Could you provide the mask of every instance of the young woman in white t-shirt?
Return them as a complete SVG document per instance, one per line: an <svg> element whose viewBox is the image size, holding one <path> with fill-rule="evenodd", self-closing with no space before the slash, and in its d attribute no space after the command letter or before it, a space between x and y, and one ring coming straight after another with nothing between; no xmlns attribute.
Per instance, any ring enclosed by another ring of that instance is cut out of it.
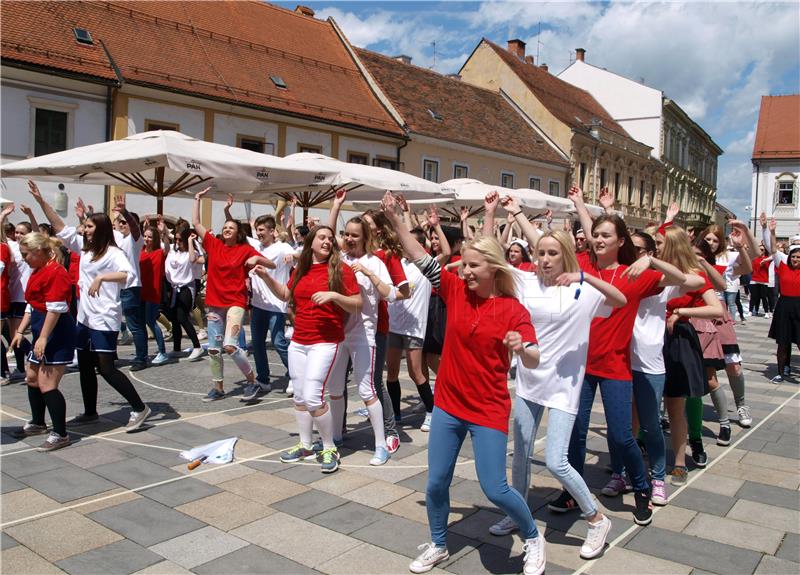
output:
<svg viewBox="0 0 800 575"><path fill-rule="evenodd" d="M174 243L167 254L165 262L165 276L172 289L170 304L170 319L172 324L173 342L174 353L182 352L181 339L184 330L192 343L193 348L188 358L192 362L200 360L205 353L199 342L199 338L191 319L192 311L196 297L196 283L195 274L197 266L204 264L204 258L196 248L196 237L187 226L176 230Z"/></svg>
<svg viewBox="0 0 800 575"><path fill-rule="evenodd" d="M516 218L525 235L537 241L538 273L514 270L520 300L527 307L539 341L541 357L539 367L530 370L518 362L515 382L516 392L514 403L514 452L512 466L512 486L526 498L530 483L530 462L537 431L545 409L548 408L546 459L547 468L577 502L588 523L588 534L579 554L588 560L601 553L612 522L600 512L584 480L568 462L568 449L580 398L580 392L585 372L590 326L594 317L608 317L612 307L625 306L626 298L620 291L609 283L580 271L570 236L563 230L549 231L540 237L525 216ZM490 527L490 533L499 536L506 535L518 529L516 523L508 515ZM487 195L485 225L491 229L497 204L497 193ZM503 205L509 213L520 214L519 204L512 197L503 198Z"/></svg>
<svg viewBox="0 0 800 575"><path fill-rule="evenodd" d="M29 182L30 192L42 209L57 235L70 251L81 252L79 282L80 295L78 309L75 347L78 351L81 389L85 411L68 422L68 427L98 422L97 403L98 390L96 368L107 382L128 401L132 409L126 431L131 432L141 427L151 411L143 402L128 377L115 367L118 336L122 321L122 312L120 292L133 272L129 260L121 249L116 247L112 222L106 214L100 213L91 214L83 222L83 237L77 235L75 228L65 226L64 222L51 206L44 200L35 183Z"/></svg>

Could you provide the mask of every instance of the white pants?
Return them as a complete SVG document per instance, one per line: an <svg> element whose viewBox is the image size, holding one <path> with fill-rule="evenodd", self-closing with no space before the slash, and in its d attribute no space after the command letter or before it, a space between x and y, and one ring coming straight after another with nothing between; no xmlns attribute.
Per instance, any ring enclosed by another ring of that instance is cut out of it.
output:
<svg viewBox="0 0 800 575"><path fill-rule="evenodd" d="M331 379L330 395L336 397L343 395L345 382L348 359L352 361L354 382L358 385L358 394L365 402L377 397L374 385L375 355L376 351L375 345L363 340L355 341L346 339L341 345L341 351L334 367L334 373Z"/></svg>
<svg viewBox="0 0 800 575"><path fill-rule="evenodd" d="M334 369L338 356L345 355L340 352L341 344L331 343L320 343L308 345L300 344L293 341L289 344L288 353L289 368L294 394L294 404L299 405L305 405L307 410L311 412L318 410L325 405L324 397L326 389L331 383Z"/></svg>

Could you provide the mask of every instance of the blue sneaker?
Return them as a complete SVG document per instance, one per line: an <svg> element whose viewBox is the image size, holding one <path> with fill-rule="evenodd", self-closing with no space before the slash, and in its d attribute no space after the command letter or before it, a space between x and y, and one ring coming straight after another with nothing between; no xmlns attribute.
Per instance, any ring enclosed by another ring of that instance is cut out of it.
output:
<svg viewBox="0 0 800 575"><path fill-rule="evenodd" d="M315 453L320 454L323 450L323 444L321 438L318 439L312 443L312 449ZM334 438L333 442L336 448L342 447L344 443L344 438L338 439Z"/></svg>
<svg viewBox="0 0 800 575"><path fill-rule="evenodd" d="M215 388L212 388L205 397L201 398L203 402L211 402L219 400L225 398L225 393Z"/></svg>
<svg viewBox="0 0 800 575"><path fill-rule="evenodd" d="M377 447L375 451L374 456L370 459L369 464L373 466L379 466L384 464L390 459L390 455L386 447Z"/></svg>
<svg viewBox="0 0 800 575"><path fill-rule="evenodd" d="M264 384L257 381L255 383L249 384L245 386L241 401L251 401L256 399L259 395L270 392L272 387L268 384Z"/></svg>
<svg viewBox="0 0 800 575"><path fill-rule="evenodd" d="M320 452L321 468L322 473L326 473L327 474L335 472L339 467L339 456L338 451L335 447L331 449L324 449Z"/></svg>

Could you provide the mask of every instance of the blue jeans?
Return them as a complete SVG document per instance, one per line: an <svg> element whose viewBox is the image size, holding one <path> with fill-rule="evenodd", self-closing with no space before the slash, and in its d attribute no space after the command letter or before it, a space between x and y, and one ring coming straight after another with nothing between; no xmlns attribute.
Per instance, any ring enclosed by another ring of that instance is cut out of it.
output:
<svg viewBox="0 0 800 575"><path fill-rule="evenodd" d="M549 408L546 442L546 462L547 468L577 502L581 509L583 517L591 517L598 511L589 489L582 477L569 463L568 458L569 443L576 416L554 408ZM517 396L514 401L514 451L512 463L512 486L527 500L531 471L530 458L532 454L538 428L544 412L544 406Z"/></svg>
<svg viewBox="0 0 800 575"><path fill-rule="evenodd" d="M645 491L649 489L642 455L632 433L632 381L604 379L600 377L587 374L584 379L581 392L579 409L569 445L569 462L578 473L583 475L587 438L592 406L597 389L599 385L606 419L609 446L611 450L615 450L622 460L624 467L627 471L635 491Z"/></svg>
<svg viewBox="0 0 800 575"><path fill-rule="evenodd" d="M731 292L725 291L724 293L725 303L727 307L733 321L735 321L736 317L737 310L736 303L736 298L739 292Z"/></svg>
<svg viewBox="0 0 800 575"><path fill-rule="evenodd" d="M398 436L395 417L394 410L383 381L383 376L386 359L386 352L388 344L388 334L375 333L375 363L373 373L373 380L374 388L382 406L384 418L384 428L386 436L393 435Z"/></svg>
<svg viewBox="0 0 800 575"><path fill-rule="evenodd" d="M428 479L426 491L426 503L428 519L433 543L438 546L445 546L450 505L449 491L458 454L468 431L471 437L477 474L482 490L489 500L509 516L519 527L522 539L531 539L538 536L535 523L525 500L520 493L509 486L506 479L506 460L507 435L495 429L481 426L456 418L436 406L432 414L428 454Z"/></svg>
<svg viewBox="0 0 800 575"><path fill-rule="evenodd" d="M268 330L271 337L272 345L278 354L284 366L288 369L288 349L289 343L284 334L285 322L285 313L264 310L257 307L251 307L251 339L253 347L252 351L256 366L256 379L263 384L270 384L270 371L266 348L266 339Z"/></svg>
<svg viewBox="0 0 800 575"><path fill-rule="evenodd" d="M145 325L145 311L140 298L141 287L133 287L120 290L120 298L123 312L128 329L131 333L133 338L135 350L135 358L134 363L146 363L148 354L147 335Z"/></svg>
<svg viewBox="0 0 800 575"><path fill-rule="evenodd" d="M152 331L156 341L158 352L162 353L166 353L164 338L162 331L157 321L160 315L160 304L149 302L143 302L145 310L145 316L146 324L150 329Z"/></svg>
<svg viewBox="0 0 800 575"><path fill-rule="evenodd" d="M645 442L653 479L663 481L665 476L665 467L666 453L664 437L660 423L660 406L665 383L665 374L650 374L637 371L633 371L633 390L640 427L645 434ZM612 469L617 473L617 465L612 454Z"/></svg>

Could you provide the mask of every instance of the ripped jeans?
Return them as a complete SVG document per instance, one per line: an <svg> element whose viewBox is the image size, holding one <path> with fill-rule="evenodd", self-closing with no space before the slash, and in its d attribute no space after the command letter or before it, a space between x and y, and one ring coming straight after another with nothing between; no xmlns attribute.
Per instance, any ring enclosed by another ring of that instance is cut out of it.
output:
<svg viewBox="0 0 800 575"><path fill-rule="evenodd" d="M211 370L212 380L216 383L220 383L224 380L222 352L226 347L234 350L226 352L243 374L249 380L253 379L253 372L244 350L239 347L239 336L245 311L243 307L235 306L229 307L209 307L207 315L208 349L208 356Z"/></svg>

